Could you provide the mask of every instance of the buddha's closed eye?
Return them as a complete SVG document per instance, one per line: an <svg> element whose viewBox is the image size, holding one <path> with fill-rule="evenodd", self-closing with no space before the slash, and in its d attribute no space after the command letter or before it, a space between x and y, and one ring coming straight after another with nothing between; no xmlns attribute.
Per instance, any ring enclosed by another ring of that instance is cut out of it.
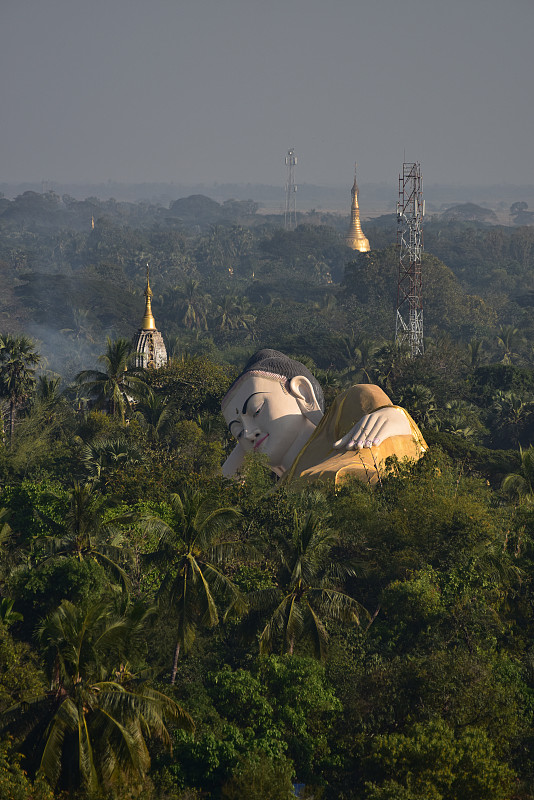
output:
<svg viewBox="0 0 534 800"><path fill-rule="evenodd" d="M252 413L253 418L257 417L263 408L264 404L264 402L262 402L260 406Z"/></svg>

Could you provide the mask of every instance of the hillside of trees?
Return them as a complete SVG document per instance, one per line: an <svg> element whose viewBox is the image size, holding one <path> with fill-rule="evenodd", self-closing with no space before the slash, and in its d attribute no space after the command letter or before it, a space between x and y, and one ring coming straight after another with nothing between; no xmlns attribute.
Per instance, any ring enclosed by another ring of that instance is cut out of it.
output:
<svg viewBox="0 0 534 800"><path fill-rule="evenodd" d="M0 799L173 800L287 800L295 796L320 800L533 800L534 671L534 226L501 227L476 221L429 219L424 230L425 355L415 360L393 343L397 264L394 217L363 225L373 250L357 255L342 242L348 219L314 212L301 215L295 231L282 230L279 218L261 215L252 200L217 203L201 196L176 201L168 207L26 193L12 201L0 199L0 717ZM220 465L234 444L219 412L220 401L250 354L262 347L277 348L306 363L321 382L328 402L351 383L377 383L415 418L431 448L418 464L389 463L375 489L349 482L336 492L321 483L298 493L276 485L262 458L250 459L238 484L220 478ZM146 372L133 367L130 341L143 316L146 263L150 264L154 315L171 357L166 367Z"/></svg>

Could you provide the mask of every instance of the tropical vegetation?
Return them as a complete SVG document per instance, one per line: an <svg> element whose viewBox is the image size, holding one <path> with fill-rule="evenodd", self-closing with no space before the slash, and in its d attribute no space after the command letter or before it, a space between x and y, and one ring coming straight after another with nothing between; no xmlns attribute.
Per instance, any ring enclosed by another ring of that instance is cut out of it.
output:
<svg viewBox="0 0 534 800"><path fill-rule="evenodd" d="M517 224L508 227L434 217L425 220L425 354L415 360L393 342L397 260L393 217L364 223L373 250L357 255L343 244L347 218L319 212L300 215L295 231L282 230L280 217L258 213L255 204L184 197L167 207L29 193L0 203L0 706L0 796L15 800L179 800L301 797L345 800L532 800L534 720L534 318L532 290L534 227ZM223 482L219 466L234 445L219 413L220 401L250 353L269 345L305 361L321 382L328 403L352 382L376 382L420 424L430 450L418 464L389 463L375 489L352 483L297 492L277 485L261 457L247 460L241 482ZM135 370L130 343L142 317L145 262L150 260L154 316L165 337L170 363L156 370Z"/></svg>

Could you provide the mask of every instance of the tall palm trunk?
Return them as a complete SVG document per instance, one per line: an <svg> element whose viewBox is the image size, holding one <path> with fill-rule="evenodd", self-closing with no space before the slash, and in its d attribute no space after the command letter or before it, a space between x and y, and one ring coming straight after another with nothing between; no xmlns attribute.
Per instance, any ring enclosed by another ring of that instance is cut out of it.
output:
<svg viewBox="0 0 534 800"><path fill-rule="evenodd" d="M179 639L176 644L174 655L172 671L171 672L170 684L173 685L175 684L177 672L178 662L181 646L180 640Z"/></svg>
<svg viewBox="0 0 534 800"><path fill-rule="evenodd" d="M16 411L16 403L14 399L10 399L9 408L9 414L10 446L13 440L15 425Z"/></svg>

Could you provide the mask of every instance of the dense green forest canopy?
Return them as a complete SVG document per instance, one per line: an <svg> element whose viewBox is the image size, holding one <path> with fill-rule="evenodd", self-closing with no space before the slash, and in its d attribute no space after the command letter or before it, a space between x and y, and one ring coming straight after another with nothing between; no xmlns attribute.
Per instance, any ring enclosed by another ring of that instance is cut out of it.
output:
<svg viewBox="0 0 534 800"><path fill-rule="evenodd" d="M0 199L0 732L0 796L16 800L63 798L290 800L297 784L302 797L330 800L532 800L534 721L533 527L534 523L534 228L432 218L424 224L425 355L413 360L393 343L397 260L394 217L364 223L372 252L357 255L342 240L348 220L330 214L301 214L295 231L283 231L278 218L260 214L252 201L217 203L199 195L179 200L166 207L26 193L12 201ZM249 461L242 483L223 482L219 466L234 445L219 413L219 402L247 357L262 346L276 347L306 362L323 384L327 401L354 382L375 382L414 416L431 448L418 464L389 463L376 489L350 482L336 492L321 483L300 494L278 487L261 458ZM143 315L146 262L150 262L154 314L171 358L166 366L147 372L134 369L130 343Z"/></svg>
<svg viewBox="0 0 534 800"><path fill-rule="evenodd" d="M140 321L145 264L149 261L155 293L154 314L168 341L182 340L181 350L216 354L219 359L236 362L257 343L308 354L322 369L342 368L344 357L338 341L351 334L383 342L393 339L397 265L395 218L385 217L365 224L372 248L370 254L355 254L342 241L347 220L334 214L301 213L296 231L281 230L280 218L259 214L253 201L228 201L221 204L200 195L175 201L171 207L74 198L27 192L11 201L3 200L0 216L0 327L7 332L30 334L39 341L49 369L70 378L101 351L107 335L131 337ZM528 342L532 330L534 227L505 227L442 217L425 222L424 306L426 336L435 341L445 335L457 344L482 339L486 360L497 360L502 327L517 329L516 344L522 359L530 359Z"/></svg>

